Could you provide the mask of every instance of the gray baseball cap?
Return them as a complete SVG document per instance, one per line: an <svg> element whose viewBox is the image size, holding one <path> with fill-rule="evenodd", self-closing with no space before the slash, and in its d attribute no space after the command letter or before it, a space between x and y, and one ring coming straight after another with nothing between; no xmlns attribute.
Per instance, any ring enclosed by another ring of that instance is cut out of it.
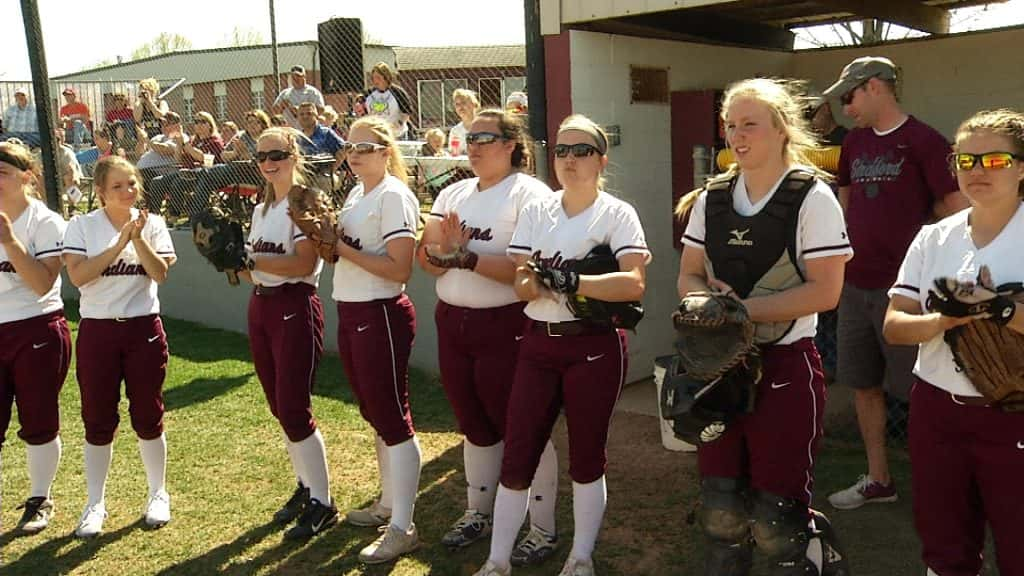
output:
<svg viewBox="0 0 1024 576"><path fill-rule="evenodd" d="M837 82L828 88L823 93L825 97L841 97L869 79L875 77L885 80L895 81L897 77L897 70L895 65L889 58L868 56L855 59L843 69Z"/></svg>

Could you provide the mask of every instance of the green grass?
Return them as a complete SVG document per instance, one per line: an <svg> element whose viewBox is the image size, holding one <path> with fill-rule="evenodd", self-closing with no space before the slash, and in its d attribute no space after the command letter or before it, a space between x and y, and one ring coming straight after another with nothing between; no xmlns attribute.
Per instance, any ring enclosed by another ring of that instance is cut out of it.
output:
<svg viewBox="0 0 1024 576"><path fill-rule="evenodd" d="M295 487L279 427L271 416L252 368L246 337L165 318L172 356L165 388L169 488L174 520L158 531L145 530L140 520L147 490L135 439L122 401L122 428L116 439L114 461L107 489L108 518L103 536L89 542L71 536L86 498L82 453L84 435L74 366L61 397L64 457L53 491L58 510L51 527L38 536L14 538L8 532L0 536L3 563L0 574L40 576L62 574L134 576L139 575L290 575L323 574L470 575L488 554L486 542L452 554L438 544L444 531L460 514L466 500L460 439L440 385L429 376L413 371L411 404L425 455L416 518L424 546L392 566L364 567L355 559L359 549L374 539L376 532L342 524L304 545L283 541L281 528L267 522ZM595 558L601 575L700 575L700 535L684 520L696 497L695 457L662 450L655 419L622 412L614 419L609 448L609 503ZM372 430L363 421L344 380L338 359L334 354L324 357L318 376L314 410L327 444L333 495L340 510L368 504L378 492ZM894 475L901 480L901 501L897 504L830 515L848 549L856 576L896 576L924 574L911 521L907 455L897 448L893 453ZM863 457L857 443L830 440L820 454L816 489L820 497L851 482L862 471ZM20 513L14 509L28 491L23 445L13 424L4 451L2 528L13 527ZM555 574L571 546L572 518L564 422L556 430L561 476L558 520L563 539L558 558L534 570L516 570L515 575ZM77 320L73 302L68 317Z"/></svg>

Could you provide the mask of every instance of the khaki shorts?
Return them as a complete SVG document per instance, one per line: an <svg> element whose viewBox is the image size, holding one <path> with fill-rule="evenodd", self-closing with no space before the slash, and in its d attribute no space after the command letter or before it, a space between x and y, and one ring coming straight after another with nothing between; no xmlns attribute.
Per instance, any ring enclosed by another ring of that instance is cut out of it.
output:
<svg viewBox="0 0 1024 576"><path fill-rule="evenodd" d="M885 343L882 334L883 323L889 300L886 289L868 290L860 289L848 284L844 284L838 311L838 353L837 380L844 385L857 389L867 389L883 386L888 393L901 400L908 400L909 392L914 380L913 371L919 346L892 345Z"/></svg>

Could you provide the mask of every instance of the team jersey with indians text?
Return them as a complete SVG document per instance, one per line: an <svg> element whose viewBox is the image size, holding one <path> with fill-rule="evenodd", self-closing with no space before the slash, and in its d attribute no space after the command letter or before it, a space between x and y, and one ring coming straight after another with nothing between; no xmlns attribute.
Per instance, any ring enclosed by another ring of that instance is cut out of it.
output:
<svg viewBox="0 0 1024 576"><path fill-rule="evenodd" d="M27 285L9 260L6 250L0 244L0 324L47 314L64 308L61 296L61 275L57 276L50 290L41 297ZM27 207L12 224L14 235L24 247L29 255L38 260L61 255L65 231L67 224L60 215L50 210L42 201L32 198Z"/></svg>
<svg viewBox="0 0 1024 576"><path fill-rule="evenodd" d="M307 238L296 226L288 213L288 200L281 200L271 205L264 215L264 202L255 207L249 234L246 244L246 252L255 257L277 257L294 255L296 243ZM255 284L271 287L286 284L303 282L317 287L324 262L318 257L313 271L309 276L299 277L287 277L262 271L254 270L250 273Z"/></svg>

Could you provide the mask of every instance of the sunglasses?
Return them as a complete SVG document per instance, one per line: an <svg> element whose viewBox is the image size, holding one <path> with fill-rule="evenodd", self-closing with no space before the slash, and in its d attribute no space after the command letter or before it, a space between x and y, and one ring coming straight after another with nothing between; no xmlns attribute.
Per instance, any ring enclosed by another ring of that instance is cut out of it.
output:
<svg viewBox="0 0 1024 576"><path fill-rule="evenodd" d="M839 100L842 105L846 106L851 104L856 92L861 89L863 89L865 85L869 79L861 83L856 86L841 96Z"/></svg>
<svg viewBox="0 0 1024 576"><path fill-rule="evenodd" d="M1021 157L1015 154L1007 152L991 152L982 154L954 153L950 154L948 158L951 169L955 171L968 171L973 170L976 165L980 164L986 170L990 169L999 170L1008 168L1012 166L1015 159L1020 159Z"/></svg>
<svg viewBox="0 0 1024 576"><path fill-rule="evenodd" d="M367 154L388 148L386 147L388 146L372 142L362 142L356 143L348 142L344 144L343 148L346 153L350 153L354 152L358 154Z"/></svg>
<svg viewBox="0 0 1024 576"><path fill-rule="evenodd" d="M465 138L466 143L472 145L484 145L492 143L499 140L503 140L506 138L501 134L486 132L474 132L472 133L468 133Z"/></svg>
<svg viewBox="0 0 1024 576"><path fill-rule="evenodd" d="M571 154L573 158L583 158L588 157L594 154L601 154L600 150L594 146L586 143L578 143L576 144L556 144L553 149L554 155L558 158L565 158Z"/></svg>
<svg viewBox="0 0 1024 576"><path fill-rule="evenodd" d="M256 163L262 163L267 160L276 161L282 161L292 156L292 152L281 150L272 150L268 151L260 151L255 154Z"/></svg>

